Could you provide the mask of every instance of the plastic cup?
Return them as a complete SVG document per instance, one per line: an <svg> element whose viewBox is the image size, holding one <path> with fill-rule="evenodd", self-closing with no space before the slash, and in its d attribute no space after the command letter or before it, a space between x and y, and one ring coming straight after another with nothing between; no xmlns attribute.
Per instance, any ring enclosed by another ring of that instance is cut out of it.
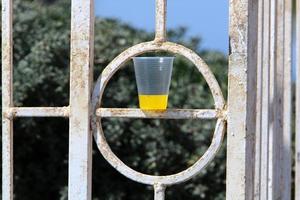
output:
<svg viewBox="0 0 300 200"><path fill-rule="evenodd" d="M169 91L172 73L174 57L133 57L134 64L135 74L138 89L139 99L139 105L142 110L164 110L167 108Z"/></svg>

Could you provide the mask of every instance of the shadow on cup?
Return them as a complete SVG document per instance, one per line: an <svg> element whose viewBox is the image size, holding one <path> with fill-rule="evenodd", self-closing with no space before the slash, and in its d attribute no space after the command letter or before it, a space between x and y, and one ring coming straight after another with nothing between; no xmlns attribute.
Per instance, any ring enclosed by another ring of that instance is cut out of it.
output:
<svg viewBox="0 0 300 200"><path fill-rule="evenodd" d="M133 57L134 64L135 74L138 89L139 99L139 105L142 110L164 110L167 108L169 91L172 73L174 57Z"/></svg>

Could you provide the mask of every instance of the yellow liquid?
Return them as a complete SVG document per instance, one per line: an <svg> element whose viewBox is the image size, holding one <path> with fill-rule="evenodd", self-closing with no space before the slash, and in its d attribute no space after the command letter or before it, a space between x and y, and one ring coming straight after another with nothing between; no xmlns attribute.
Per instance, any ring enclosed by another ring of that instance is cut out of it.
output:
<svg viewBox="0 0 300 200"><path fill-rule="evenodd" d="M168 99L168 95L139 95L139 104L141 109L144 110L165 110L167 107Z"/></svg>

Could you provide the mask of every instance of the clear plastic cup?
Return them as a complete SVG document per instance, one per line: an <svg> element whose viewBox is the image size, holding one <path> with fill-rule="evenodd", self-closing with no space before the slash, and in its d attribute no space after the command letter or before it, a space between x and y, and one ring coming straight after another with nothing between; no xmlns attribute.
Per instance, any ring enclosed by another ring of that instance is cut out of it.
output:
<svg viewBox="0 0 300 200"><path fill-rule="evenodd" d="M134 57L133 60L134 61L135 75L138 89L139 99L139 105L142 110L165 110L167 107L169 91L172 73L174 57Z"/></svg>

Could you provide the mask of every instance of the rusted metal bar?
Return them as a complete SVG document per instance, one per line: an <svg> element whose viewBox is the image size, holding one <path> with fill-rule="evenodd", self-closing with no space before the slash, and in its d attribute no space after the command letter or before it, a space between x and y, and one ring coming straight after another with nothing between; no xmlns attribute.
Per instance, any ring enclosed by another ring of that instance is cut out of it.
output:
<svg viewBox="0 0 300 200"><path fill-rule="evenodd" d="M94 0L72 0L71 33L71 57L70 80L70 107L69 134L69 187L68 196L69 200L91 200L91 191L92 145L92 139L90 131L90 115L91 89L93 77L93 62L94 14Z"/></svg>
<svg viewBox="0 0 300 200"><path fill-rule="evenodd" d="M296 3L296 54L296 76L297 74L296 83L296 129L295 154L295 200L300 200L300 1L297 0Z"/></svg>
<svg viewBox="0 0 300 200"><path fill-rule="evenodd" d="M13 6L12 0L2 0L2 200L13 200L13 123L12 119L7 117L5 114L13 104L13 55L13 34L12 36L13 29L12 25L13 21Z"/></svg>
<svg viewBox="0 0 300 200"><path fill-rule="evenodd" d="M166 187L163 185L159 184L155 184L154 187L154 200L165 200L165 191Z"/></svg>
<svg viewBox="0 0 300 200"><path fill-rule="evenodd" d="M113 117L118 118L124 118L122 117L131 118L144 118L175 119L215 119L221 117L226 117L224 111L211 110L207 109L208 110L200 109L168 109L165 111L144 111L140 109L135 109L115 108L100 108L96 110L96 115L103 118Z"/></svg>
<svg viewBox="0 0 300 200"><path fill-rule="evenodd" d="M167 0L156 0L156 30L155 41L159 43L165 42L166 40L166 22L167 4Z"/></svg>
<svg viewBox="0 0 300 200"><path fill-rule="evenodd" d="M9 118L18 117L68 117L69 115L69 107L13 107L8 110L6 114Z"/></svg>
<svg viewBox="0 0 300 200"><path fill-rule="evenodd" d="M228 105L228 119L227 152L227 178L226 199L231 200L254 200L254 174L255 146L256 92L257 51L258 9L258 0L230 0L230 45L231 49L229 61L229 76Z"/></svg>

